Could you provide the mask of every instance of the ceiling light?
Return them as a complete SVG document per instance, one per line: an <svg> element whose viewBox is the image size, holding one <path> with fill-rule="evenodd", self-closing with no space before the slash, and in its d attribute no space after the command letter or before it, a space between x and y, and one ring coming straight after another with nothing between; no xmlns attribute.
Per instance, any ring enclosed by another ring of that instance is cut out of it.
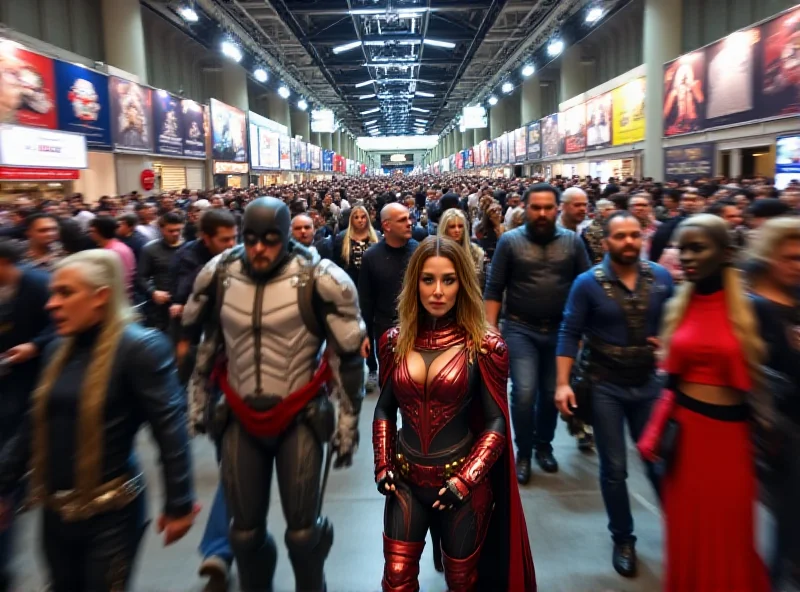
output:
<svg viewBox="0 0 800 592"><path fill-rule="evenodd" d="M426 109L417 107L411 107L410 110L422 113L429 113L430 111L430 109Z"/></svg>
<svg viewBox="0 0 800 592"><path fill-rule="evenodd" d="M421 13L425 12L429 9L426 7L409 7L405 8L399 8L396 10L397 14L402 14L404 15Z"/></svg>
<svg viewBox="0 0 800 592"><path fill-rule="evenodd" d="M290 96L290 92L288 88L287 87L282 85L278 90L278 94L283 98L286 99Z"/></svg>
<svg viewBox="0 0 800 592"><path fill-rule="evenodd" d="M407 68L413 66L418 66L422 65L418 62L388 62L374 61L365 63L364 66L369 67L397 68Z"/></svg>
<svg viewBox="0 0 800 592"><path fill-rule="evenodd" d="M425 38L422 42L426 45L430 45L436 47L446 48L451 49L455 48L456 44L451 42Z"/></svg>
<svg viewBox="0 0 800 592"><path fill-rule="evenodd" d="M369 85L373 83L373 80L370 79L359 83L355 85L355 88L360 88Z"/></svg>
<svg viewBox="0 0 800 592"><path fill-rule="evenodd" d="M528 77L534 74L535 70L534 66L530 64L526 64L523 68L521 72L524 77Z"/></svg>
<svg viewBox="0 0 800 592"><path fill-rule="evenodd" d="M498 100L496 96L493 95L488 98L488 102L491 106L495 106L498 102Z"/></svg>
<svg viewBox="0 0 800 592"><path fill-rule="evenodd" d="M553 57L557 56L561 54L564 48L564 43L561 39L556 39L551 41L547 48L547 52L549 56Z"/></svg>
<svg viewBox="0 0 800 592"><path fill-rule="evenodd" d="M428 121L423 119L417 118L415 118L415 121L419 123L421 123L427 125L428 123Z"/></svg>
<svg viewBox="0 0 800 592"><path fill-rule="evenodd" d="M230 41L224 41L221 45L222 54L236 62L240 62L243 56L241 51L237 45Z"/></svg>
<svg viewBox="0 0 800 592"><path fill-rule="evenodd" d="M433 97L436 96L432 93L421 91L416 91L415 95L422 97Z"/></svg>
<svg viewBox="0 0 800 592"><path fill-rule="evenodd" d="M501 89L503 93L508 94L514 91L514 85L510 82L506 82L502 85Z"/></svg>
<svg viewBox="0 0 800 592"><path fill-rule="evenodd" d="M355 9L349 11L349 14L354 15L373 15L385 13L385 9Z"/></svg>
<svg viewBox="0 0 800 592"><path fill-rule="evenodd" d="M374 113L380 112L380 108L379 107L377 108L371 109L364 111L361 112L362 115L368 115Z"/></svg>
<svg viewBox="0 0 800 592"><path fill-rule="evenodd" d="M257 68L254 72L253 74L255 79L259 82L266 82L268 78L268 73L262 68Z"/></svg>
<svg viewBox="0 0 800 592"><path fill-rule="evenodd" d="M379 120L372 120L366 123L363 125L368 126L378 123Z"/></svg>
<svg viewBox="0 0 800 592"><path fill-rule="evenodd" d="M351 50L356 48L361 45L361 41L355 41L349 43L337 46L333 48L332 53L337 54Z"/></svg>
<svg viewBox="0 0 800 592"><path fill-rule="evenodd" d="M592 24L598 21L603 15L603 8L596 7L591 9L588 13L586 17L586 22Z"/></svg>
<svg viewBox="0 0 800 592"><path fill-rule="evenodd" d="M178 12L183 19L188 22L196 22L199 20L199 16L193 8L189 6L186 6L179 9Z"/></svg>
<svg viewBox="0 0 800 592"><path fill-rule="evenodd" d="M358 95L358 99L360 100L371 99L369 98L374 98L376 95L377 94L374 93L370 94Z"/></svg>
<svg viewBox="0 0 800 592"><path fill-rule="evenodd" d="M306 100L304 99L300 99L297 104L297 107L302 111L306 111L308 108L308 104Z"/></svg>

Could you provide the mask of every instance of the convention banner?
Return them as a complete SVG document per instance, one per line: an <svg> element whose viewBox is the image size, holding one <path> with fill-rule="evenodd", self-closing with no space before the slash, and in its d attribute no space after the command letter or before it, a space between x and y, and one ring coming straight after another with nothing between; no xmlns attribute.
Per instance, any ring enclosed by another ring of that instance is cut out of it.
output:
<svg viewBox="0 0 800 592"><path fill-rule="evenodd" d="M481 161L481 166L485 167L489 165L490 151L489 146L490 144L488 140L484 140L480 143Z"/></svg>
<svg viewBox="0 0 800 592"><path fill-rule="evenodd" d="M333 171L333 162L334 152L330 150L323 150L323 170L329 172Z"/></svg>
<svg viewBox="0 0 800 592"><path fill-rule="evenodd" d="M312 145L310 146L311 156L311 170L317 171L322 170L321 153L321 148L317 146Z"/></svg>
<svg viewBox="0 0 800 592"><path fill-rule="evenodd" d="M180 99L163 90L158 90L154 92L153 111L153 121L156 132L155 141L155 153L178 156L183 156L184 133Z"/></svg>
<svg viewBox="0 0 800 592"><path fill-rule="evenodd" d="M598 149L611 146L612 130L612 93L608 92L593 98L586 102L585 108L586 112L586 149Z"/></svg>
<svg viewBox="0 0 800 592"><path fill-rule="evenodd" d="M4 41L0 57L0 122L53 129L58 128L56 86L53 60L43 56L26 50L14 41Z"/></svg>
<svg viewBox="0 0 800 592"><path fill-rule="evenodd" d="M762 52L761 66L759 80L756 86L759 92L759 116L763 118L795 114L800 113L800 66L798 62L800 51L799 33L800 29L800 6L766 23L761 26Z"/></svg>
<svg viewBox="0 0 800 592"><path fill-rule="evenodd" d="M475 168L482 167L481 153L481 149L480 144L477 145L473 146L472 150L473 152L473 160Z"/></svg>
<svg viewBox="0 0 800 592"><path fill-rule="evenodd" d="M152 89L118 77L109 77L109 92L111 104L113 147L119 150L143 152L152 152L154 146L152 104Z"/></svg>
<svg viewBox="0 0 800 592"><path fill-rule="evenodd" d="M183 152L184 156L197 158L205 158L207 155L206 144L206 137L205 106L190 100L184 98L181 102L181 109L183 125Z"/></svg>
<svg viewBox="0 0 800 592"><path fill-rule="evenodd" d="M800 135L786 136L778 137L776 143L776 167L775 184L777 188L783 190L794 180L800 180Z"/></svg>
<svg viewBox="0 0 800 592"><path fill-rule="evenodd" d="M554 114L541 119L542 157L547 158L558 156L560 152L559 129L558 122L559 114Z"/></svg>
<svg viewBox="0 0 800 592"><path fill-rule="evenodd" d="M455 171L456 169L456 156L457 155L453 154L449 156L449 171Z"/></svg>
<svg viewBox="0 0 800 592"><path fill-rule="evenodd" d="M528 160L539 160L541 157L541 141L540 122L535 122L527 125L527 156Z"/></svg>
<svg viewBox="0 0 800 592"><path fill-rule="evenodd" d="M612 105L613 121L611 138L613 146L629 144L644 141L645 137L645 101L646 79L642 77L631 81L613 90L611 101Z"/></svg>
<svg viewBox="0 0 800 592"><path fill-rule="evenodd" d="M664 181L693 181L703 178L713 177L714 149L714 143L699 143L695 144L664 149L665 174Z"/></svg>
<svg viewBox="0 0 800 592"><path fill-rule="evenodd" d="M106 76L80 65L54 60L57 97L58 128L64 131L83 134L89 147L110 148L112 144L111 135L111 119L109 97L109 84Z"/></svg>
<svg viewBox="0 0 800 592"><path fill-rule="evenodd" d="M494 166L494 159L495 141L487 141L486 154L486 166Z"/></svg>
<svg viewBox="0 0 800 592"><path fill-rule="evenodd" d="M527 127L522 127L515 130L514 138L515 144L515 158L516 162L524 162L527 158Z"/></svg>
<svg viewBox="0 0 800 592"><path fill-rule="evenodd" d="M247 129L246 113L216 99L211 99L210 104L212 124L212 156L214 160L221 160L231 162L248 162Z"/></svg>
<svg viewBox="0 0 800 592"><path fill-rule="evenodd" d="M509 163L509 135L511 135L511 142L513 142L513 134L505 133L499 138L500 144L500 164L505 164Z"/></svg>
<svg viewBox="0 0 800 592"><path fill-rule="evenodd" d="M298 146L299 161L299 167L296 167L302 170L309 170L308 148L308 144L301 140L297 142Z"/></svg>
<svg viewBox="0 0 800 592"><path fill-rule="evenodd" d="M706 77L707 89L705 122L703 127L708 128L743 122L757 118L755 92L760 29L755 28L744 31L738 31L704 49L707 63Z"/></svg>
<svg viewBox="0 0 800 592"><path fill-rule="evenodd" d="M469 148L466 152L465 168L470 169L475 168L475 152L474 148Z"/></svg>
<svg viewBox="0 0 800 592"><path fill-rule="evenodd" d="M278 133L264 128L258 127L258 139L259 167L267 169L279 169L281 156L280 149L280 137Z"/></svg>
<svg viewBox="0 0 800 592"><path fill-rule="evenodd" d="M290 136L281 135L279 138L280 158L280 170L292 170L292 146Z"/></svg>
<svg viewBox="0 0 800 592"><path fill-rule="evenodd" d="M704 74L706 60L705 49L701 49L682 56L664 65L664 93L663 100L664 136L671 136L698 131L704 129L707 92Z"/></svg>
<svg viewBox="0 0 800 592"><path fill-rule="evenodd" d="M559 114L559 124L563 129L562 133L563 139L564 153L571 154L585 151L586 147L586 108L585 103L581 103Z"/></svg>
<svg viewBox="0 0 800 592"><path fill-rule="evenodd" d="M464 152L462 151L458 151L455 156L455 166L456 170L463 170L464 166Z"/></svg>

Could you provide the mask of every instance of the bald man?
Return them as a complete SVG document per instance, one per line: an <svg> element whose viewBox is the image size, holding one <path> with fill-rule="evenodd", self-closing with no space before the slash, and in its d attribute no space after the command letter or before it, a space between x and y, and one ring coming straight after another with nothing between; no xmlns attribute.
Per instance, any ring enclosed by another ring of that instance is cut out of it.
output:
<svg viewBox="0 0 800 592"><path fill-rule="evenodd" d="M579 232L583 230L585 220L587 216L588 200L587 193L578 187L570 187L562 193L561 200L561 214L557 222L561 226L574 232Z"/></svg>
<svg viewBox="0 0 800 592"><path fill-rule="evenodd" d="M298 214L292 220L291 229L293 238L298 242L307 247L311 247L314 240L315 230L313 221L310 216L303 214Z"/></svg>

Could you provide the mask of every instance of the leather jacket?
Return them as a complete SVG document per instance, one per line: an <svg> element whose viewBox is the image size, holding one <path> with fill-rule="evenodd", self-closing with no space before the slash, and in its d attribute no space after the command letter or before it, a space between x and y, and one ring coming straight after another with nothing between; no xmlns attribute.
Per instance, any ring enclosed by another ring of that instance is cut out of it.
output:
<svg viewBox="0 0 800 592"><path fill-rule="evenodd" d="M485 292L485 299L502 303L504 290L506 297L506 313L508 319L536 327L544 324L556 328L562 317L562 312L574 279L579 275L590 268L589 258L582 240L575 232L556 226L554 237L544 245L530 239L526 226L503 233L498 243L492 261Z"/></svg>

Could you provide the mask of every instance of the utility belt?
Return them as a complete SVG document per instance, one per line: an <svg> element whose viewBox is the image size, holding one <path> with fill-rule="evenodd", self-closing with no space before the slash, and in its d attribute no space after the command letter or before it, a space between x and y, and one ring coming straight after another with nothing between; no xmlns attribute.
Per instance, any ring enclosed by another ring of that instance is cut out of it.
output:
<svg viewBox="0 0 800 592"><path fill-rule="evenodd" d="M404 480L413 485L426 488L441 488L447 480L451 478L464 463L471 452L474 441L472 434L468 434L463 440L454 446L431 455L421 456L406 445L400 432L397 439L397 453L395 459L397 470Z"/></svg>
<svg viewBox="0 0 800 592"><path fill-rule="evenodd" d="M608 382L621 387L637 387L646 384L654 374L656 363L653 347L649 345L621 346L610 344L595 337L589 337L586 346L586 371L593 380Z"/></svg>
<svg viewBox="0 0 800 592"><path fill-rule="evenodd" d="M98 515L123 509L135 500L145 490L145 480L142 472L131 478L128 474L123 475L103 484L96 488L88 502L84 502L81 492L75 489L57 491L45 497L43 505L49 510L57 513L63 522L73 522L84 521Z"/></svg>

